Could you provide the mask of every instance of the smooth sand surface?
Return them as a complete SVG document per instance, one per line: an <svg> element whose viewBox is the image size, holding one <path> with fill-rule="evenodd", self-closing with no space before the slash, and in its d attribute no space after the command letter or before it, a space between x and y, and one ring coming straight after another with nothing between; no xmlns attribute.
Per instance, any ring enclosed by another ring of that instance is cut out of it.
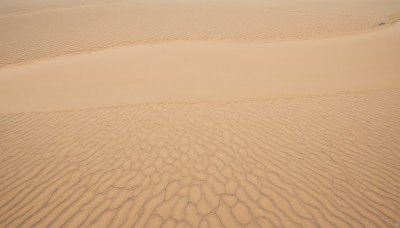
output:
<svg viewBox="0 0 400 228"><path fill-rule="evenodd" d="M144 44L118 48L79 55L60 57L55 59L28 64L0 68L0 111L5 112L36 111L45 111L104 106L127 105L137 103L183 102L204 102L266 99L299 96L332 94L347 92L358 92L382 89L400 88L400 23L383 30L359 35L312 40L265 43L184 41L155 44Z"/></svg>
<svg viewBox="0 0 400 228"><path fill-rule="evenodd" d="M400 26L399 22L400 2L393 0L317 0L219 1L171 0L167 2L126 0L108 1L2 0L0 7L0 227L300 227L400 227Z"/></svg>
<svg viewBox="0 0 400 228"><path fill-rule="evenodd" d="M141 43L153 43L174 40L237 40L246 41L257 40L265 42L333 36L366 32L372 30L386 27L398 19L400 4L395 4L388 0L387 5L393 6L391 11L386 10L379 13L373 12L371 6L362 8L371 9L360 16L359 10L353 8L354 13L343 14L321 13L322 9L314 12L309 12L307 7L301 7L299 3L292 6L298 10L287 11L285 6L271 2L261 3L226 2L222 3L206 1L197 1L181 3L172 2L168 3L163 3L136 1L117 1L110 3L100 0L96 5L93 0L83 5L76 2L67 3L60 2L58 7L47 8L40 5L53 5L45 2L37 6L31 6L30 10L9 7L7 12L0 13L0 30L2 34L0 38L0 67L17 63L29 62L67 54L80 53L118 46L123 46ZM327 4L325 11L331 8ZM57 1L50 1L54 5ZM310 3L302 5L316 5Z"/></svg>

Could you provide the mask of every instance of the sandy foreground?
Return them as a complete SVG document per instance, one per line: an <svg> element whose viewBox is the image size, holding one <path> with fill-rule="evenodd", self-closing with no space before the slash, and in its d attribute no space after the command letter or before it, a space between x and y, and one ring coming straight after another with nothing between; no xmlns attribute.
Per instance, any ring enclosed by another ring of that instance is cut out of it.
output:
<svg viewBox="0 0 400 228"><path fill-rule="evenodd" d="M400 227L400 23L400 3L394 0L280 1L172 1L167 2L122 0L111 2L99 0L79 1L16 1L2 0L0 7L0 227L375 227Z"/></svg>

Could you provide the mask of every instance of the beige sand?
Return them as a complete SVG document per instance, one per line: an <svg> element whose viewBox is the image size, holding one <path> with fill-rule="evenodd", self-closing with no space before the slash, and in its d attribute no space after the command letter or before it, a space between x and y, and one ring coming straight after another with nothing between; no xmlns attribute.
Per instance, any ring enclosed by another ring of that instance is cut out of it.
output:
<svg viewBox="0 0 400 228"><path fill-rule="evenodd" d="M1 139L0 223L2 227L34 226L69 227L86 226L101 227L158 227L162 224L166 227L319 227L393 227L399 219L400 201L399 153L400 149L400 91L387 91L376 93L343 95L300 99L205 104L147 104L123 107L86 109L70 111L0 115Z"/></svg>
<svg viewBox="0 0 400 228"><path fill-rule="evenodd" d="M299 96L318 95L392 88L399 88L400 84L400 41L400 24L396 24L386 29L366 34L313 40L270 43L236 43L195 41L181 41L157 44L137 45L72 56L68 56L26 65L0 68L0 112L44 111L103 106L128 105L136 103L185 102L199 102L266 99Z"/></svg>
<svg viewBox="0 0 400 228"><path fill-rule="evenodd" d="M0 177L0 227L270 227L400 227L400 45L399 2L394 0L280 1L195 1L145 2L132 0L104 1L5 0L0 3Z"/></svg>
<svg viewBox="0 0 400 228"><path fill-rule="evenodd" d="M130 45L128 44L163 42L170 40L260 40L264 42L270 41L312 38L359 33L381 28L388 26L398 18L396 9L400 10L400 4L387 4L392 6L391 11L387 10L377 14L372 11L365 15L360 16L357 9L353 14L339 14L312 12L306 7L293 11L281 10L280 4L252 3L245 4L230 2L221 4L209 2L175 3L164 4L148 3L133 1L117 1L110 4L100 1L96 4L89 2L85 5L61 2L56 7L43 9L31 6L31 10L16 9L9 7L9 11L0 15L0 31L4 31L0 38L0 66L30 61L62 55L96 50L108 47Z"/></svg>

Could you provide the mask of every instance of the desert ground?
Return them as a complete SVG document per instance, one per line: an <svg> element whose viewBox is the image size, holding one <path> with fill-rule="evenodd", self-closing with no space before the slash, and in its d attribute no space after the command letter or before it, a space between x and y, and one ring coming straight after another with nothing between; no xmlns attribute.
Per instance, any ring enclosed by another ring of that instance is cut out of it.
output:
<svg viewBox="0 0 400 228"><path fill-rule="evenodd" d="M0 227L308 227L400 227L400 21L400 2L396 0L214 0L117 0L113 1L99 0L0 0Z"/></svg>

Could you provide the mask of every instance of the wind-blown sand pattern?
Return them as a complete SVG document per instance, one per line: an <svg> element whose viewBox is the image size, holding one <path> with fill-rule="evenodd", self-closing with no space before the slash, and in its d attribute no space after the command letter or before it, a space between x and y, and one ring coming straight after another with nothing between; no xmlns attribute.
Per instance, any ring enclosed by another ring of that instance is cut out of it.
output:
<svg viewBox="0 0 400 228"><path fill-rule="evenodd" d="M79 226L106 227L237 227L393 227L400 218L400 90L377 91L379 92L301 98L220 103L144 104L120 107L96 108L65 111L5 114L0 115L0 227L75 227Z"/></svg>
<svg viewBox="0 0 400 228"><path fill-rule="evenodd" d="M137 43L150 43L177 40L231 40L242 41L256 40L266 42L298 39L317 38L365 32L384 27L398 20L398 15L383 15L359 16L282 10L269 8L264 4L213 4L209 3L165 4L153 4L120 2L111 5L103 4L74 5L70 7L56 8L8 13L0 14L0 31L4 31L0 38L0 67L7 65L68 54L92 51L109 47L130 45Z"/></svg>
<svg viewBox="0 0 400 228"><path fill-rule="evenodd" d="M400 227L400 23L400 0L84 0L0 0L0 227L215 227L286 227Z"/></svg>

